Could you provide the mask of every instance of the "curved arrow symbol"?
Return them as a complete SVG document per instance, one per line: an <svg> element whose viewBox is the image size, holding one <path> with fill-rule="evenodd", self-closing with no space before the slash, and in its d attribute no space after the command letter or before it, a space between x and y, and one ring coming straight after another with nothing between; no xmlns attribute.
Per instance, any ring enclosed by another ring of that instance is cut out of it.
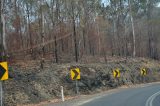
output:
<svg viewBox="0 0 160 106"><path fill-rule="evenodd" d="M0 79L2 79L3 75L4 75L6 71L0 64Z"/></svg>
<svg viewBox="0 0 160 106"><path fill-rule="evenodd" d="M73 70L72 70L75 74L73 78L73 80L77 79L77 78L79 74L75 69Z"/></svg>
<svg viewBox="0 0 160 106"><path fill-rule="evenodd" d="M143 71L142 75L145 75L146 71L145 69L142 69L142 73Z"/></svg>
<svg viewBox="0 0 160 106"><path fill-rule="evenodd" d="M115 70L116 75L114 76L117 77L118 77L118 72L119 71Z"/></svg>

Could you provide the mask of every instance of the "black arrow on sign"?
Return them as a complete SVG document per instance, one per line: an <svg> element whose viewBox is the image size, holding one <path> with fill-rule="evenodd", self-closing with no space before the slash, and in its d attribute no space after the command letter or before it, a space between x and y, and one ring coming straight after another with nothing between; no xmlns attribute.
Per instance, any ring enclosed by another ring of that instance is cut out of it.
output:
<svg viewBox="0 0 160 106"><path fill-rule="evenodd" d="M115 70L116 75L114 76L117 77L118 77L118 72L119 71Z"/></svg>
<svg viewBox="0 0 160 106"><path fill-rule="evenodd" d="M6 71L0 64L0 79L2 79L3 75L4 75Z"/></svg>
<svg viewBox="0 0 160 106"><path fill-rule="evenodd" d="M78 76L79 74L75 69L73 70L72 70L75 74L73 78L74 81Z"/></svg>
<svg viewBox="0 0 160 106"><path fill-rule="evenodd" d="M144 76L146 72L145 69L142 69L143 73Z"/></svg>

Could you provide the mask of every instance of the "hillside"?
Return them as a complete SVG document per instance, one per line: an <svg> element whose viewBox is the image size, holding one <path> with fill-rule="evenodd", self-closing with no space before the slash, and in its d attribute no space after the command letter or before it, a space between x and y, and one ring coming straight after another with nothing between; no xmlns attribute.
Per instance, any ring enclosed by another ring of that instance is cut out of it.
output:
<svg viewBox="0 0 160 106"><path fill-rule="evenodd" d="M118 59L114 61L109 61L106 63L80 63L55 64L53 64L50 62L45 62L44 68L43 70L39 67L38 62L34 61L20 62L15 63L10 65L10 69L9 73L13 78L10 79L4 82L4 88L5 106L12 106L28 104L35 104L44 101L54 99L60 99L61 94L60 93L60 86L64 86L64 92L65 96L72 97L76 96L75 85L75 81L70 80L70 73L69 69L72 67L79 67L81 71L81 80L78 81L79 86L80 94L84 94L87 95L97 93L106 90L118 87L119 86L126 85L128 86L136 84L152 82L160 80L160 68L159 61L155 61L150 59L139 58L135 59L130 58L126 61L121 60L123 59ZM121 71L121 77L118 79L114 79L112 71L118 67ZM142 76L140 73L140 68L146 68L147 72L147 76Z"/></svg>

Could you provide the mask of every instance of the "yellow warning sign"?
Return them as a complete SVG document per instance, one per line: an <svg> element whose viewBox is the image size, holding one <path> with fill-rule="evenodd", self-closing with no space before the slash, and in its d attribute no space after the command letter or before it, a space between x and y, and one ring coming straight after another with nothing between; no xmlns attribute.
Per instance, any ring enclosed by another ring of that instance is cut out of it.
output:
<svg viewBox="0 0 160 106"><path fill-rule="evenodd" d="M147 74L147 70L144 68L142 68L140 72L142 76L146 76Z"/></svg>
<svg viewBox="0 0 160 106"><path fill-rule="evenodd" d="M71 79L74 80L79 80L80 78L80 69L78 68L72 68L70 71L71 75Z"/></svg>
<svg viewBox="0 0 160 106"><path fill-rule="evenodd" d="M8 78L8 66L7 62L1 62L0 65L0 80L7 80Z"/></svg>
<svg viewBox="0 0 160 106"><path fill-rule="evenodd" d="M113 69L113 74L114 78L119 78L120 76L120 70L118 69L114 70Z"/></svg>

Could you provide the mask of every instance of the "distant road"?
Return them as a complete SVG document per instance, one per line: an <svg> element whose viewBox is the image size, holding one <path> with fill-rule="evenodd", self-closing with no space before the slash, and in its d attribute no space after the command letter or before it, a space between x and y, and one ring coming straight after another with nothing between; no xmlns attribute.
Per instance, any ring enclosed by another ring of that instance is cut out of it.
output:
<svg viewBox="0 0 160 106"><path fill-rule="evenodd" d="M114 94L104 96L97 99L95 99L89 102L79 106L160 106L160 84L155 84L157 85L148 86L139 88L135 88L127 89L116 93L112 93Z"/></svg>

